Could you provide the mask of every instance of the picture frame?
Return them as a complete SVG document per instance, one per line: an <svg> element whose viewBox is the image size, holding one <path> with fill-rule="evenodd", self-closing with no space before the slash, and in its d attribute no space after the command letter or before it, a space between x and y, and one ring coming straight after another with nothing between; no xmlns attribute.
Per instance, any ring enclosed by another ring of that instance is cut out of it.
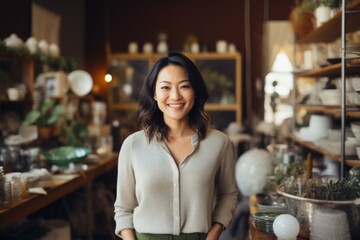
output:
<svg viewBox="0 0 360 240"><path fill-rule="evenodd" d="M61 71L55 71L53 72L48 72L40 74L37 79L37 82L43 86L43 95L44 99L55 98L63 98L66 94L69 88L69 85L67 79L67 75L65 72Z"/></svg>

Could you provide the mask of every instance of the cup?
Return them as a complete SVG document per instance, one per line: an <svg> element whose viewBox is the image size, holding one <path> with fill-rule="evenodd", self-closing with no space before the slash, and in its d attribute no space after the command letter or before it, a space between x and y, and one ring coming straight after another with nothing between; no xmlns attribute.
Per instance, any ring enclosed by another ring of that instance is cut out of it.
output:
<svg viewBox="0 0 360 240"><path fill-rule="evenodd" d="M7 89L8 99L11 101L15 101L19 100L20 96L19 90L17 88L11 87Z"/></svg>
<svg viewBox="0 0 360 240"><path fill-rule="evenodd" d="M1 189L0 194L0 209L10 208L9 207L11 206L12 198L11 190L12 186L11 181L4 181L2 186L1 187L3 186L3 189L0 188Z"/></svg>
<svg viewBox="0 0 360 240"><path fill-rule="evenodd" d="M143 47L143 52L147 54L149 54L153 53L153 45L150 43L148 42L144 44Z"/></svg>
<svg viewBox="0 0 360 240"><path fill-rule="evenodd" d="M226 53L227 51L227 42L224 40L220 40L218 41L217 41L216 45L216 49L217 53Z"/></svg>
<svg viewBox="0 0 360 240"><path fill-rule="evenodd" d="M231 53L236 53L237 52L236 47L234 43L230 43L232 44L229 44L228 48L228 52Z"/></svg>
<svg viewBox="0 0 360 240"><path fill-rule="evenodd" d="M97 146L96 151L98 155L103 156L109 156L112 154L113 144L113 139L111 135L107 135L109 136L102 136L98 137L97 142Z"/></svg>
<svg viewBox="0 0 360 240"><path fill-rule="evenodd" d="M199 43L195 42L193 42L190 47L191 54L192 53L199 53L200 52L200 48Z"/></svg>
<svg viewBox="0 0 360 240"><path fill-rule="evenodd" d="M128 46L128 49L129 53L134 54L138 52L138 44L135 42L130 42Z"/></svg>

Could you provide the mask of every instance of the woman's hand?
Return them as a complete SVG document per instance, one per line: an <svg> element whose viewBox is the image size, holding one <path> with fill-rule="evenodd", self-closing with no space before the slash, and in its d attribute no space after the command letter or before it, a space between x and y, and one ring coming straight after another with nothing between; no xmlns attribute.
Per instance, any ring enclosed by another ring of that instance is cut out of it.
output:
<svg viewBox="0 0 360 240"><path fill-rule="evenodd" d="M134 229L125 229L121 231L121 238L124 240L136 240L136 237Z"/></svg>
<svg viewBox="0 0 360 240"><path fill-rule="evenodd" d="M214 223L211 228L208 232L207 235L206 240L218 240L223 230L224 226L222 224L218 223Z"/></svg>

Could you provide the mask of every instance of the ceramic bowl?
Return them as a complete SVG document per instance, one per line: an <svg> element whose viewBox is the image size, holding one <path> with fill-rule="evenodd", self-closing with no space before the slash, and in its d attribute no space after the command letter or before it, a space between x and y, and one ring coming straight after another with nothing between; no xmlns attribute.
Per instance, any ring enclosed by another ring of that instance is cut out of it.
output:
<svg viewBox="0 0 360 240"><path fill-rule="evenodd" d="M328 139L334 141L340 140L341 138L341 129L329 129L328 132Z"/></svg>
<svg viewBox="0 0 360 240"><path fill-rule="evenodd" d="M347 77L346 80L346 91L353 91L354 89L352 78ZM337 78L332 81L334 82L337 89L341 90L342 88L342 80L341 78Z"/></svg>
<svg viewBox="0 0 360 240"><path fill-rule="evenodd" d="M336 106L341 105L341 91L338 89L326 89L319 92L319 97L323 105L332 105Z"/></svg>
<svg viewBox="0 0 360 240"><path fill-rule="evenodd" d="M46 159L53 164L58 166L61 167L67 167L71 163L81 163L86 157L90 152L90 149L83 147L64 146L55 148L48 150L43 153Z"/></svg>
<svg viewBox="0 0 360 240"><path fill-rule="evenodd" d="M355 76L351 78L351 84L354 90L359 90L360 88L360 77L358 76L355 77Z"/></svg>
<svg viewBox="0 0 360 240"><path fill-rule="evenodd" d="M360 105L360 95L356 92L350 92L346 93L347 104L348 103L350 105Z"/></svg>

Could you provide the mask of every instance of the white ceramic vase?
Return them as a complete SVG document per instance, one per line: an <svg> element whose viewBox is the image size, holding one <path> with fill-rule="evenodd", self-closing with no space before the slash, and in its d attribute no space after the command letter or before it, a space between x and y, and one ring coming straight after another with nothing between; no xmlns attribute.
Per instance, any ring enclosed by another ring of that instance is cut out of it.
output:
<svg viewBox="0 0 360 240"><path fill-rule="evenodd" d="M330 17L331 9L329 7L322 5L321 5L315 9L316 27L319 27L330 19Z"/></svg>

